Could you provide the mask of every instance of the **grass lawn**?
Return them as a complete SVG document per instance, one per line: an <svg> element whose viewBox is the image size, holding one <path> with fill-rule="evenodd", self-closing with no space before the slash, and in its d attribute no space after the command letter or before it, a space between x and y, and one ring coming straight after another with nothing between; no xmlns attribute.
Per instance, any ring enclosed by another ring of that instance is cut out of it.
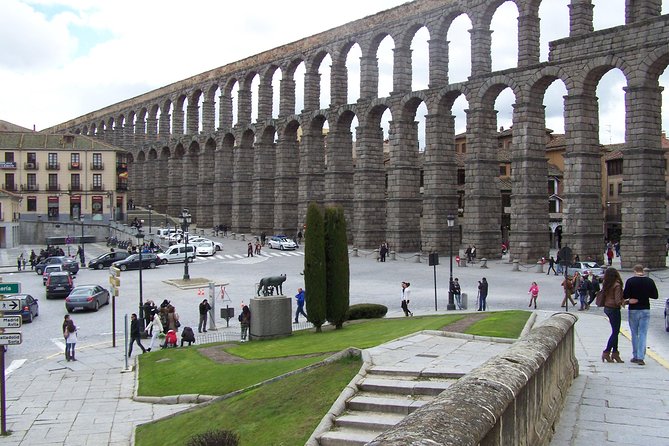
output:
<svg viewBox="0 0 669 446"><path fill-rule="evenodd" d="M222 429L233 430L240 435L241 445L255 446L260 445L272 446L304 444L324 415L344 388L360 369L361 363L357 358L347 358L261 387L220 402L216 402L196 410L165 420L138 427L136 434L136 446L183 446L191 436L212 429Z"/></svg>
<svg viewBox="0 0 669 446"><path fill-rule="evenodd" d="M488 317L479 321L475 322L464 331L468 334L505 338L517 338L520 334L530 314L526 311L516 310L511 310L503 312L491 312Z"/></svg>

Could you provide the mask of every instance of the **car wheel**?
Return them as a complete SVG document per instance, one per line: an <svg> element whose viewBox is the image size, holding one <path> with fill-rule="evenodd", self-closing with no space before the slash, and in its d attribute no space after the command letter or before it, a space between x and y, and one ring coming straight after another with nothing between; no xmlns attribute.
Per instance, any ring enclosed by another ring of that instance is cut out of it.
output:
<svg viewBox="0 0 669 446"><path fill-rule="evenodd" d="M665 312L664 320L665 326L665 331L668 332L669 332L669 315Z"/></svg>
<svg viewBox="0 0 669 446"><path fill-rule="evenodd" d="M162 265L166 265L168 262L168 260L167 259L163 259L161 262Z"/></svg>
<svg viewBox="0 0 669 446"><path fill-rule="evenodd" d="M72 313L73 311L74 310L70 307L66 307L66 310L68 314Z"/></svg>
<svg viewBox="0 0 669 446"><path fill-rule="evenodd" d="M48 300L52 298L50 296L47 292L46 294L46 299Z"/></svg>
<svg viewBox="0 0 669 446"><path fill-rule="evenodd" d="M99 309L100 305L99 300L96 299L95 302L94 310L96 313Z"/></svg>
<svg viewBox="0 0 669 446"><path fill-rule="evenodd" d="M42 275L43 273L43 269L41 268L36 268L36 270L35 270L38 275Z"/></svg>
<svg viewBox="0 0 669 446"><path fill-rule="evenodd" d="M221 248L218 246L216 246L215 249L217 251L221 251Z"/></svg>
<svg viewBox="0 0 669 446"><path fill-rule="evenodd" d="M28 317L27 322L33 322L33 316L32 312L29 312L29 313Z"/></svg>
<svg viewBox="0 0 669 446"><path fill-rule="evenodd" d="M282 245L281 244L279 249L282 251L284 250L284 246Z"/></svg>
<svg viewBox="0 0 669 446"><path fill-rule="evenodd" d="M127 265L123 264L119 266L119 269L122 271L126 271L127 269Z"/></svg>
<svg viewBox="0 0 669 446"><path fill-rule="evenodd" d="M104 267L105 266L101 263L96 266L96 267L98 270L102 270Z"/></svg>
<svg viewBox="0 0 669 446"><path fill-rule="evenodd" d="M154 262L150 262L149 267L151 269L155 269L156 267L156 263Z"/></svg>

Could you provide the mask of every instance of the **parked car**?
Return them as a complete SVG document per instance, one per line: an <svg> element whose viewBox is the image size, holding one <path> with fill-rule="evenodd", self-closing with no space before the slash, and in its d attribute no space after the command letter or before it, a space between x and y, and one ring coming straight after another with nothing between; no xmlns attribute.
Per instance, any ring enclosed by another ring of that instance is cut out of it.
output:
<svg viewBox="0 0 669 446"><path fill-rule="evenodd" d="M606 267L600 265L595 262L582 261L573 263L567 267L567 275L571 276L577 271L582 275L587 273L588 274L592 273L594 277L598 278L599 282L602 282L606 268Z"/></svg>
<svg viewBox="0 0 669 446"><path fill-rule="evenodd" d="M140 258L139 254L132 254L123 260L115 262L111 265L123 271L131 269L139 269L140 263ZM160 260L156 254L150 253L142 253L142 259L141 263L143 269L152 269L160 264Z"/></svg>
<svg viewBox="0 0 669 446"><path fill-rule="evenodd" d="M20 299L20 305L17 309L13 310L5 310L3 315L21 315L24 322L32 322L34 318L38 316L39 310L38 300L29 294L17 294L6 297L9 299Z"/></svg>
<svg viewBox="0 0 669 446"><path fill-rule="evenodd" d="M47 285L47 280L50 274L56 272L60 272L64 271L62 265L46 265L44 271L42 275L43 279L43 285Z"/></svg>
<svg viewBox="0 0 669 446"><path fill-rule="evenodd" d="M47 265L62 265L64 270L69 271L72 275L76 275L79 270L79 266L78 262L69 257L65 256L53 256L45 259L38 263L35 268L35 272L40 275L42 275Z"/></svg>
<svg viewBox="0 0 669 446"><path fill-rule="evenodd" d="M157 235L162 239L166 239L171 236L177 233L181 233L184 232L180 229L170 228L161 228L157 230Z"/></svg>
<svg viewBox="0 0 669 446"><path fill-rule="evenodd" d="M91 260L87 266L91 269L102 269L111 266L114 262L126 259L130 254L126 251L122 250L103 254Z"/></svg>
<svg viewBox="0 0 669 446"><path fill-rule="evenodd" d="M193 244L196 249L196 254L199 256L210 256L214 255L217 251L213 242L209 241L206 242L202 241L201 242L197 242Z"/></svg>
<svg viewBox="0 0 669 446"><path fill-rule="evenodd" d="M276 235L278 236L273 236L269 238L268 242L268 246L273 249L288 250L293 250L297 249L297 244L293 240L281 235Z"/></svg>
<svg viewBox="0 0 669 446"><path fill-rule="evenodd" d="M192 262L196 256L196 246L191 244L187 245L181 244L176 244L178 245L173 245L168 248L164 252L157 255L159 260L161 264L173 263L177 263L184 262L186 257L186 251L187 253L188 261Z"/></svg>
<svg viewBox="0 0 669 446"><path fill-rule="evenodd" d="M72 277L68 271L61 271L59 272L54 272L49 275L46 281L46 298L49 299L53 297L67 297L74 287Z"/></svg>
<svg viewBox="0 0 669 446"><path fill-rule="evenodd" d="M664 315L664 319L665 331L668 332L669 332L669 300L668 298L665 302Z"/></svg>
<svg viewBox="0 0 669 446"><path fill-rule="evenodd" d="M99 285L81 285L74 288L66 298L65 300L65 304L67 312L70 313L76 310L90 309L94 311L98 311L99 307L110 303L110 295L108 290Z"/></svg>

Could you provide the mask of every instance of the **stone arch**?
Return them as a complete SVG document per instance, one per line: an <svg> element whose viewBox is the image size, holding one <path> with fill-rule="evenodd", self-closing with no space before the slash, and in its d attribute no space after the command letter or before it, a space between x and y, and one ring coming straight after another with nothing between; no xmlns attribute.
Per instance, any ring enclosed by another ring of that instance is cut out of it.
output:
<svg viewBox="0 0 669 446"><path fill-rule="evenodd" d="M639 65L640 69L638 73L641 77L649 82L657 82L657 81L669 65L669 51L665 48L658 48L643 57L642 61Z"/></svg>

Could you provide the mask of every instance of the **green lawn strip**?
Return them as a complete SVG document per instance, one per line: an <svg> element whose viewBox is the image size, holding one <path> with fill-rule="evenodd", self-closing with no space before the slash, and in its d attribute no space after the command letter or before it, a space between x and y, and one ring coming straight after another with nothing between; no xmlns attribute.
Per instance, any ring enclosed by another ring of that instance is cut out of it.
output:
<svg viewBox="0 0 669 446"><path fill-rule="evenodd" d="M493 312L489 313L488 317L474 323L464 331L468 334L505 338L517 338L522 331L531 313L523 310L510 310L502 312Z"/></svg>
<svg viewBox="0 0 669 446"><path fill-rule="evenodd" d="M252 385L291 371L302 368L320 361L329 355L325 354L311 357L287 358L268 361L255 361L248 363L226 364L217 362L199 353L197 348L163 350L150 354L140 356L139 377L139 385L138 394L144 396L159 396L188 394L223 395Z"/></svg>
<svg viewBox="0 0 669 446"><path fill-rule="evenodd" d="M284 379L273 382L231 398L213 403L192 411L164 420L138 427L136 433L136 446L155 446L184 445L191 436L212 429L224 429L233 430L239 433L242 445L254 446L259 445L275 446L304 444L324 415L345 387L360 369L361 364L359 359L349 357Z"/></svg>
<svg viewBox="0 0 669 446"><path fill-rule="evenodd" d="M429 316L420 316L405 318L393 318L346 322L342 330L336 330L331 326L323 326L322 333L317 333L313 330L296 331L291 336L275 340L234 345L225 349L228 353L248 359L264 359L298 355L340 351L349 347L356 347L362 349L373 347L409 334L423 330L436 330L463 318L464 314L456 314Z"/></svg>

